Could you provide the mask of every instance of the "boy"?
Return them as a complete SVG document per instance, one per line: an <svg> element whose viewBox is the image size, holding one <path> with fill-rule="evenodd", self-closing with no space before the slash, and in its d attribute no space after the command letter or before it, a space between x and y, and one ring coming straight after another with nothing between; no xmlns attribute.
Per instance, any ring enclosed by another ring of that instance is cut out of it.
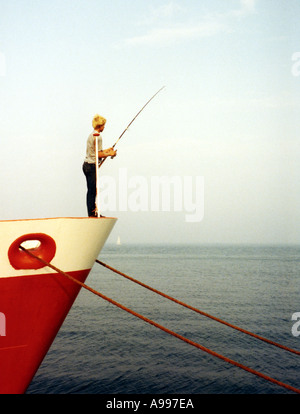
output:
<svg viewBox="0 0 300 414"><path fill-rule="evenodd" d="M96 196L97 192L96 183L96 165L98 169L98 164L101 159L111 156L112 158L116 156L116 151L112 148L102 150L102 138L100 134L105 129L106 119L97 114L94 117L92 123L94 130L89 136L87 142L86 153L86 157L83 166L83 171L86 177L87 185L87 208L89 217L98 217L97 213ZM98 139L98 156L95 155L96 151L96 139Z"/></svg>

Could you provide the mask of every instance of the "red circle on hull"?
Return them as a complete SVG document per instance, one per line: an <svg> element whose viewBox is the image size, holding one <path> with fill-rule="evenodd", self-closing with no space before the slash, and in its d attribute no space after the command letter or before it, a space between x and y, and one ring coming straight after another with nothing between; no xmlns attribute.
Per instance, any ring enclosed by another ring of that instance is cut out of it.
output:
<svg viewBox="0 0 300 414"><path fill-rule="evenodd" d="M29 269L40 269L47 266L35 258L34 258L29 255L24 251L19 248L24 243L30 241L37 241L41 244L35 248L29 249L31 253L47 262L51 262L55 255L56 251L56 244L53 238L45 234L41 233L35 233L33 234L27 234L20 237L13 242L10 247L8 251L8 256L10 263L14 269L18 270Z"/></svg>

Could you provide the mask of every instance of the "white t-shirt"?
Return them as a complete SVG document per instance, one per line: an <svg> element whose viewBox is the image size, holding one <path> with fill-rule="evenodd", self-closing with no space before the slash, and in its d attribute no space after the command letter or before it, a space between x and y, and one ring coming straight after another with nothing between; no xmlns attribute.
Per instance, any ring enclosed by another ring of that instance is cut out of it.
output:
<svg viewBox="0 0 300 414"><path fill-rule="evenodd" d="M86 153L85 163L86 162L91 164L95 164L96 159L95 158L95 139L98 138L98 151L101 151L102 149L102 138L100 134L96 131L92 131L94 132L90 134L87 140Z"/></svg>

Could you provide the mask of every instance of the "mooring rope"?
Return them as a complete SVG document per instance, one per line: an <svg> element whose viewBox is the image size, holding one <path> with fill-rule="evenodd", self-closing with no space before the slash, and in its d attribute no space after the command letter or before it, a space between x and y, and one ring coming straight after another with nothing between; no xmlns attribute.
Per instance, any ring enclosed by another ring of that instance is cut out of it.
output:
<svg viewBox="0 0 300 414"><path fill-rule="evenodd" d="M289 352L293 353L300 356L300 351L292 349L256 334L234 325L219 318L211 315L194 307L189 305L166 294L129 276L122 272L98 260L96 260L97 263L110 270L137 284L138 284L147 289L152 291L157 294L163 297L180 305L189 309L206 317L216 321L229 327L260 340Z"/></svg>
<svg viewBox="0 0 300 414"><path fill-rule="evenodd" d="M262 373L237 362L205 347L200 344L190 340L179 334L163 326L140 314L130 309L97 291L73 277L67 273L47 262L35 255L30 251L21 246L19 248L45 265L54 270L58 273L64 276L75 283L99 297L107 301L115 306L140 319L149 324L154 326L163 331L205 352L241 369L277 385L295 393L300 394L300 389L294 387L284 383Z"/></svg>

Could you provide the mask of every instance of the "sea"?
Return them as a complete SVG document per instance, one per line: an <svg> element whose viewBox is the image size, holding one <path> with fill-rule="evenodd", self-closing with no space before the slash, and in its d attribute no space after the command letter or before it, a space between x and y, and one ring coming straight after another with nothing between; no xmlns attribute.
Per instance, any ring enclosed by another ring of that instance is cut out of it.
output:
<svg viewBox="0 0 300 414"><path fill-rule="evenodd" d="M82 289L34 379L28 389L26 394L45 394L148 395L261 394L293 394L291 391L218 358L140 319L124 310L86 290ZM300 246L262 245L203 245L169 244L120 245L106 244L98 259L128 275L195 308L247 330L293 349L300 350L300 296ZM179 305L122 277L95 263L86 284L122 305L172 331L219 354L293 387L300 388L300 357L237 331Z"/></svg>

